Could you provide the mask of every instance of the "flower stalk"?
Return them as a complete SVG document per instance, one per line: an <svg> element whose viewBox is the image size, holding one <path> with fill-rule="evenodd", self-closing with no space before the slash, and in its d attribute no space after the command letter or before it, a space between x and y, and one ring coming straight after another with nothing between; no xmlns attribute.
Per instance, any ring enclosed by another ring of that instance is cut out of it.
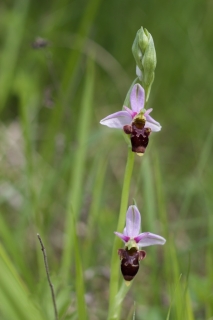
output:
<svg viewBox="0 0 213 320"><path fill-rule="evenodd" d="M126 166L125 170L124 179L121 198L120 209L118 221L117 228L118 231L122 231L125 220L126 208L127 210L128 203L130 184L133 170L135 154L131 151L131 147L128 147L128 153ZM109 295L109 309L108 320L115 319L114 317L112 318L113 311L116 304L115 298L118 292L119 278L119 262L117 253L120 245L120 240L117 238L115 238L114 241L112 253L111 264L111 269Z"/></svg>

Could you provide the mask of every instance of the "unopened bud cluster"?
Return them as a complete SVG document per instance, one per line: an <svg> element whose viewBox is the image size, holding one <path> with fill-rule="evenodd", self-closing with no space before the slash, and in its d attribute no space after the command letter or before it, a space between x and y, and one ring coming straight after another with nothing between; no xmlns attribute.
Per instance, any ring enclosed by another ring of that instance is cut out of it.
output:
<svg viewBox="0 0 213 320"><path fill-rule="evenodd" d="M151 88L151 86L154 80L154 73L156 66L157 61L156 57L156 53L153 39L150 33L145 28L141 27L138 31L132 46L132 52L136 62L136 73L144 88L146 93L146 102L148 99Z"/></svg>

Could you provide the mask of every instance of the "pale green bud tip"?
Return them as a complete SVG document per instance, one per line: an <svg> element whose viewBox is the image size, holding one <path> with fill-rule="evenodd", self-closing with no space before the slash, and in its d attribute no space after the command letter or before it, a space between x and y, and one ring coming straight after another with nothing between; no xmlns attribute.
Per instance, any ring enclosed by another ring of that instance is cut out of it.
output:
<svg viewBox="0 0 213 320"><path fill-rule="evenodd" d="M137 31L135 39L132 46L132 52L135 59L136 60L136 64L141 71L143 69L142 62L143 57L149 41L148 34L147 30L142 27Z"/></svg>
<svg viewBox="0 0 213 320"><path fill-rule="evenodd" d="M153 39L151 35L149 35L149 43L145 51L144 55L142 59L142 64L145 72L153 73L156 67L157 60L156 57L156 53Z"/></svg>
<svg viewBox="0 0 213 320"><path fill-rule="evenodd" d="M136 61L136 63L138 67L142 72L143 74L143 71L145 64L149 63L149 66L151 63L154 69L156 65L156 55L154 43L153 39L150 33L145 28L141 27L137 32L135 39L133 43L132 48L133 55Z"/></svg>
<svg viewBox="0 0 213 320"><path fill-rule="evenodd" d="M138 42L140 47L143 53L144 52L145 52L147 46L149 41L149 34L150 36L149 32L145 29L144 30L142 26L138 31L137 33L138 37Z"/></svg>

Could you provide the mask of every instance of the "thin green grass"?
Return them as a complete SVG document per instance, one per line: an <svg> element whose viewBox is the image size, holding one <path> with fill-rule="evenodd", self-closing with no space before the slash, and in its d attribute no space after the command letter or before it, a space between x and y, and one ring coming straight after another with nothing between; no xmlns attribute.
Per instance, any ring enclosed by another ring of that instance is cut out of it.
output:
<svg viewBox="0 0 213 320"><path fill-rule="evenodd" d="M78 318L87 320L88 319L87 312L87 308L85 300L85 291L84 278L82 262L82 252L79 245L78 240L76 233L76 227L74 214L72 214L72 224L71 229L70 231L73 237L73 243L75 259L75 287L77 303L77 310Z"/></svg>
<svg viewBox="0 0 213 320"><path fill-rule="evenodd" d="M16 265L18 269L21 273L30 288L33 288L34 283L33 276L29 269L25 263L23 258L21 254L20 245L16 240L11 232L11 231L4 219L2 214L1 212L0 219L0 230L1 238L3 243L6 244L7 252L14 259L12 260L16 262Z"/></svg>
<svg viewBox="0 0 213 320"><path fill-rule="evenodd" d="M73 94L73 88L75 85L76 78L79 67L82 52L73 50L69 56L63 71L60 85L58 95L57 102L53 111L51 114L51 118L49 122L46 131L45 138L42 148L41 153L48 162L51 157L54 151L54 139L52 139L55 135L58 130L59 130L64 112L64 107L71 103L70 99L71 95L71 91ZM85 10L79 26L78 31L79 35L85 39L85 41L80 41L80 46L83 47L86 40L86 36L87 36L98 9L98 7L101 1L99 0L92 0L89 1ZM79 40L77 37L76 42L76 46L78 46Z"/></svg>
<svg viewBox="0 0 213 320"><path fill-rule="evenodd" d="M92 197L90 209L88 215L88 219L87 224L88 228L87 233L85 249L85 265L88 267L93 264L94 254L93 246L94 244L97 240L97 233L93 231L96 230L96 226L98 223L99 219L98 219L101 208L101 202L103 189L103 185L106 178L107 160L108 158L106 154L106 158L99 155L98 154L98 158L96 161L94 160L95 179L93 184Z"/></svg>
<svg viewBox="0 0 213 320"><path fill-rule="evenodd" d="M15 269L13 264L7 255L2 246L0 246L0 287L1 305L0 309L3 315L7 319L13 318L23 320L31 318L32 319L39 320L46 319L42 314L37 307L37 304L30 299L30 294L26 287L17 273Z"/></svg>
<svg viewBox="0 0 213 320"><path fill-rule="evenodd" d="M190 179L188 179L187 184L186 190L180 211L180 215L186 216L188 212L190 205L191 201L198 191L198 189L204 187L201 183L202 176L209 159L212 150L213 134L213 125L212 125L209 130L207 134L207 138L201 148L198 159L197 164Z"/></svg>
<svg viewBox="0 0 213 320"><path fill-rule="evenodd" d="M88 66L86 75L85 89L82 98L81 110L79 116L78 120L77 141L78 147L75 153L75 158L71 172L70 183L68 191L67 208L67 212L65 226L65 233L63 253L61 269L64 279L69 279L69 269L71 261L73 244L72 239L72 234L70 234L70 226L72 225L73 211L76 219L79 215L80 205L82 197L82 192L84 184L84 175L86 171L86 159L88 151L89 151L87 143L88 135L89 128L92 115L92 101L94 85L94 64L91 58L88 62Z"/></svg>
<svg viewBox="0 0 213 320"><path fill-rule="evenodd" d="M4 45L1 51L1 61L0 65L1 69L0 78L0 86L2 89L2 93L0 99L0 111L4 108L10 92L11 86L12 88L13 79L17 65L18 56L22 53L20 52L21 48L21 44L26 25L26 21L29 7L29 2L31 2L27 0L25 1L15 1L13 4L13 9L7 13L8 15L6 22L6 30L4 40Z"/></svg>

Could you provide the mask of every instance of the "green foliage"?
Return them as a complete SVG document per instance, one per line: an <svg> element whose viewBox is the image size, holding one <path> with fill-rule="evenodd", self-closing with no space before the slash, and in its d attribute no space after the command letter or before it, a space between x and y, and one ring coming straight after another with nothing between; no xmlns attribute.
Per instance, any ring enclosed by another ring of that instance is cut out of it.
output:
<svg viewBox="0 0 213 320"><path fill-rule="evenodd" d="M213 7L211 2L202 0L187 1L150 0L118 1L85 0L73 1L66 0L41 2L21 0L10 0L0 3L0 89L0 108L1 112L0 133L0 320L54 319L54 315L50 291L47 283L43 259L36 234L40 233L45 244L60 319L107 319L108 313L110 265L114 239L113 231L117 230L119 208L127 155L127 145L120 131L101 127L99 123L100 119L121 108L127 92L135 76L135 63L131 50L136 31L143 25L153 36L158 61L151 93L146 108L153 107L153 117L161 123L162 131L151 136L149 145L143 159L136 156L129 194L124 201L131 205L134 198L142 215L143 230L161 234L167 241L164 247L147 248L147 258L141 262L140 271L127 290L121 278L115 285L120 290L112 303L111 315L117 319L158 320L197 320L210 319L213 315L213 297L212 293L213 271L212 265L213 237L213 189L212 150L213 131L211 106L213 98L212 31L212 19Z"/></svg>

